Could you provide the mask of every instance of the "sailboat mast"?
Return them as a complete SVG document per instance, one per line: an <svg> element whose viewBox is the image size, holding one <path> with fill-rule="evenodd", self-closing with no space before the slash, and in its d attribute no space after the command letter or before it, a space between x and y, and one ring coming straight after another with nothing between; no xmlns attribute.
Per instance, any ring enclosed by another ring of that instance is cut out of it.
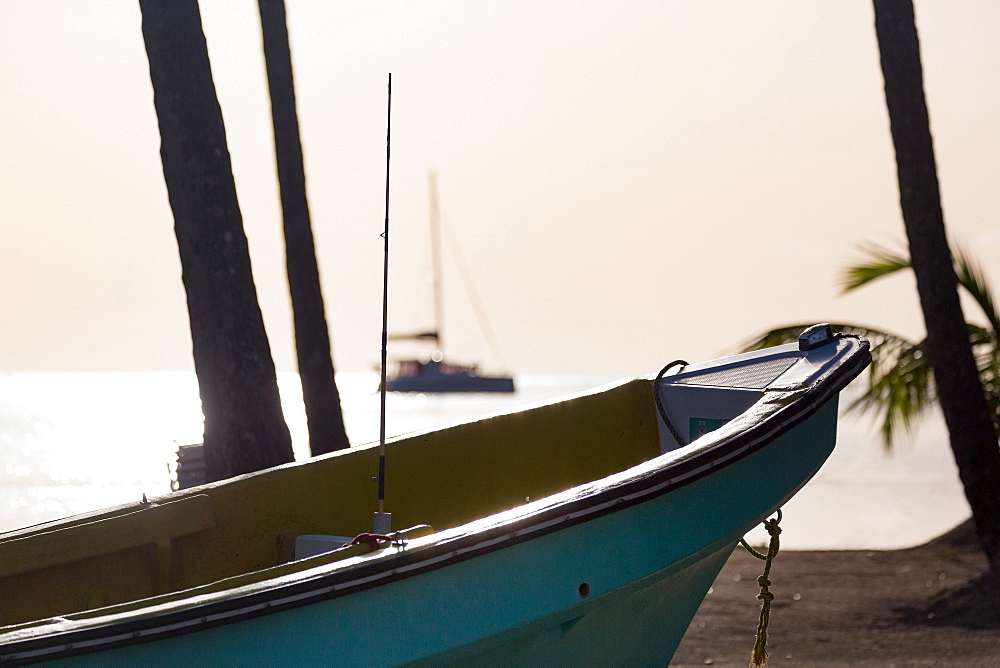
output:
<svg viewBox="0 0 1000 668"><path fill-rule="evenodd" d="M443 326L443 300L441 274L442 269L441 256L440 220L436 171L430 171L429 178L430 224L433 279L434 317L434 330L437 350L443 357L443 342L442 338Z"/></svg>

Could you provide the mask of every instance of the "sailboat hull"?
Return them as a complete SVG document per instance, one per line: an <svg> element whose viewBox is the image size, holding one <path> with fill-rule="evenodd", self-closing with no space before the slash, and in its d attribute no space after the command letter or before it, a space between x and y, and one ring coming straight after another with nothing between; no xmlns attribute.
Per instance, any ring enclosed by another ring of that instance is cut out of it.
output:
<svg viewBox="0 0 1000 668"><path fill-rule="evenodd" d="M409 361L396 364L397 370L386 382L386 391L405 392L442 393L511 393L515 391L514 380L508 376L481 376L474 367L431 361L426 362Z"/></svg>
<svg viewBox="0 0 1000 668"><path fill-rule="evenodd" d="M441 278L440 224L437 195L437 176L432 172L429 176L429 191L431 206L430 222L434 296L434 330L403 336L390 336L389 339L433 342L437 347L436 354L427 360L409 359L397 361L385 384L387 391L425 393L511 393L515 391L513 378L506 376L481 376L476 366L446 362L441 351L442 313L443 296ZM486 322L485 311L480 307L475 310L485 334L491 331ZM463 280L468 283L468 279L463 276Z"/></svg>
<svg viewBox="0 0 1000 668"><path fill-rule="evenodd" d="M407 484L427 485L429 502L414 494L406 505L445 524L442 530L359 555L350 548L204 584L174 585L174 592L0 628L0 661L50 661L82 665L151 664L440 665L666 665L708 589L741 536L772 513L813 476L832 451L836 439L837 393L868 364L867 342L845 338L832 349L804 354L788 349L702 365L656 382L641 379L515 414L497 416L396 442L396 463L406 463L408 445L434 468L415 471L413 483L395 478L400 497L407 497ZM264 547L276 524L267 511L254 512L260 496L282 523L310 508L311 475L326 484L347 478L352 460L371 463L365 448L319 459L173 495L205 514L177 544L166 581L180 582L184 566L206 569L198 579L230 567L259 540ZM58 523L0 539L0 556L16 557L33 544L51 548L61 531L78 538L131 514L93 517L65 527ZM508 509L490 513L460 506L481 504L494 485L498 493L536 491L519 503L493 500ZM672 442L663 421L715 429L685 445ZM581 483L544 495L552 479L575 469ZM58 583L60 566L54 560L40 576ZM667 409L658 414L649 389L663 394ZM484 476L469 480L467 466L483 466ZM756 601L747 601L749 621L756 615ZM593 466L611 471L602 477L593 475ZM66 563L67 578L80 569Z"/></svg>

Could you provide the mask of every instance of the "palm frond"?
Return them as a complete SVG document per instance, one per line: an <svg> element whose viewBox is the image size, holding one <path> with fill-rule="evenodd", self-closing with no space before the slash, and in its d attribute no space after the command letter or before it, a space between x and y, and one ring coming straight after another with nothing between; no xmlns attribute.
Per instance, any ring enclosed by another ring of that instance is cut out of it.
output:
<svg viewBox="0 0 1000 668"><path fill-rule="evenodd" d="M900 432L910 433L917 421L936 400L932 370L922 342L914 344L903 340L890 340L872 349L873 361L868 373L868 388L848 406L848 411L860 413L872 413L880 417L881 422L880 431L885 451L891 451L896 437Z"/></svg>
<svg viewBox="0 0 1000 668"><path fill-rule="evenodd" d="M848 324L833 324L834 331L865 336L871 343L872 362L868 370L868 388L848 405L847 411L874 414L881 420L880 431L885 449L890 451L899 431L910 432L919 418L937 399L932 368L926 353L925 342L914 343L902 337L878 329ZM953 261L957 280L978 304L989 322L989 327L968 324L970 342L994 424L1000 437L1000 316L983 271L958 244L953 244ZM840 281L842 291L846 293L873 281L911 267L909 257L879 245L870 245L862 248L868 260L844 269ZM743 352L795 341L800 333L812 322L773 329L744 344Z"/></svg>
<svg viewBox="0 0 1000 668"><path fill-rule="evenodd" d="M816 323L810 322L799 324L792 324L770 330L742 344L739 352L745 352L795 342L803 331ZM885 343L896 345L900 342L910 344L905 339L897 335L881 330L856 324L840 323L830 323L834 333L841 333L860 336L867 338L871 344L873 349Z"/></svg>
<svg viewBox="0 0 1000 668"><path fill-rule="evenodd" d="M788 325L765 332L757 337L743 343L739 349L740 352L746 352L780 345L797 341L798 336L814 322L810 324L798 324Z"/></svg>
<svg viewBox="0 0 1000 668"><path fill-rule="evenodd" d="M897 252L876 244L871 244L860 248L861 252L867 256L868 260L849 266L843 270L838 281L843 295L865 285L872 281L912 267L908 257Z"/></svg>
<svg viewBox="0 0 1000 668"><path fill-rule="evenodd" d="M976 325L969 324L970 339L979 375L989 407L994 425L1000 438L1000 342L997 337L997 331Z"/></svg>
<svg viewBox="0 0 1000 668"><path fill-rule="evenodd" d="M1000 314L997 309L984 273L979 265L972 259L961 245L953 243L953 256L956 274L959 282L973 298L981 308L994 333L1000 331Z"/></svg>

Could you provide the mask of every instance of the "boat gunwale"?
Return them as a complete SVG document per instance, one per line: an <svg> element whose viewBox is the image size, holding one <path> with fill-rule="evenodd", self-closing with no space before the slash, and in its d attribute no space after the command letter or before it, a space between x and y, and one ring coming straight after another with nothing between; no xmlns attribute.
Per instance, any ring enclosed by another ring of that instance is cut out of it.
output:
<svg viewBox="0 0 1000 668"><path fill-rule="evenodd" d="M768 390L742 416L765 404L768 414L748 428L731 423L710 434L711 441L687 454L687 447L663 454L632 467L536 501L415 540L418 546L385 555L387 549L345 562L334 562L282 577L293 581L275 584L273 579L202 595L211 601L170 601L161 605L169 610L155 611L155 597L148 600L154 605L101 616L99 610L83 612L80 617L64 621L79 628L56 628L39 619L41 624L9 631L26 635L5 642L0 628L0 663L45 660L163 639L192 631L220 626L349 595L358 591L412 577L513 546L650 501L710 475L762 449L773 440L808 419L863 371L870 361L869 343L863 337L845 336L856 341L854 350L845 351L845 358L816 377L805 388Z"/></svg>

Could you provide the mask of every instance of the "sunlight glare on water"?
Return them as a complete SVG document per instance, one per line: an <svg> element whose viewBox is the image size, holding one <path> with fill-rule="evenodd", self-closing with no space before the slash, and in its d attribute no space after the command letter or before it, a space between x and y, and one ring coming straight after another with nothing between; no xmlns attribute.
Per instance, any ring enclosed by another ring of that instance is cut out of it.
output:
<svg viewBox="0 0 1000 668"><path fill-rule="evenodd" d="M202 441L203 421L196 375L182 372L149 372L141 373L20 373L0 375L0 532L45 521L164 494L170 491L169 467L174 464L178 445ZM393 393L388 396L387 435L391 436L432 427L592 387L604 379L542 378L528 382L514 395L425 396ZM354 445L377 441L379 432L379 404L376 373L350 373L337 375L348 436ZM309 457L307 425L298 375L284 372L278 378L285 419L292 437L296 460Z"/></svg>
<svg viewBox="0 0 1000 668"><path fill-rule="evenodd" d="M143 493L152 496L170 491L167 466L177 442L199 441L203 423L194 375L181 373L32 373L7 375L0 378L0 453L3 463L1 483L4 498L0 505L0 529L7 529L106 506L140 499Z"/></svg>

